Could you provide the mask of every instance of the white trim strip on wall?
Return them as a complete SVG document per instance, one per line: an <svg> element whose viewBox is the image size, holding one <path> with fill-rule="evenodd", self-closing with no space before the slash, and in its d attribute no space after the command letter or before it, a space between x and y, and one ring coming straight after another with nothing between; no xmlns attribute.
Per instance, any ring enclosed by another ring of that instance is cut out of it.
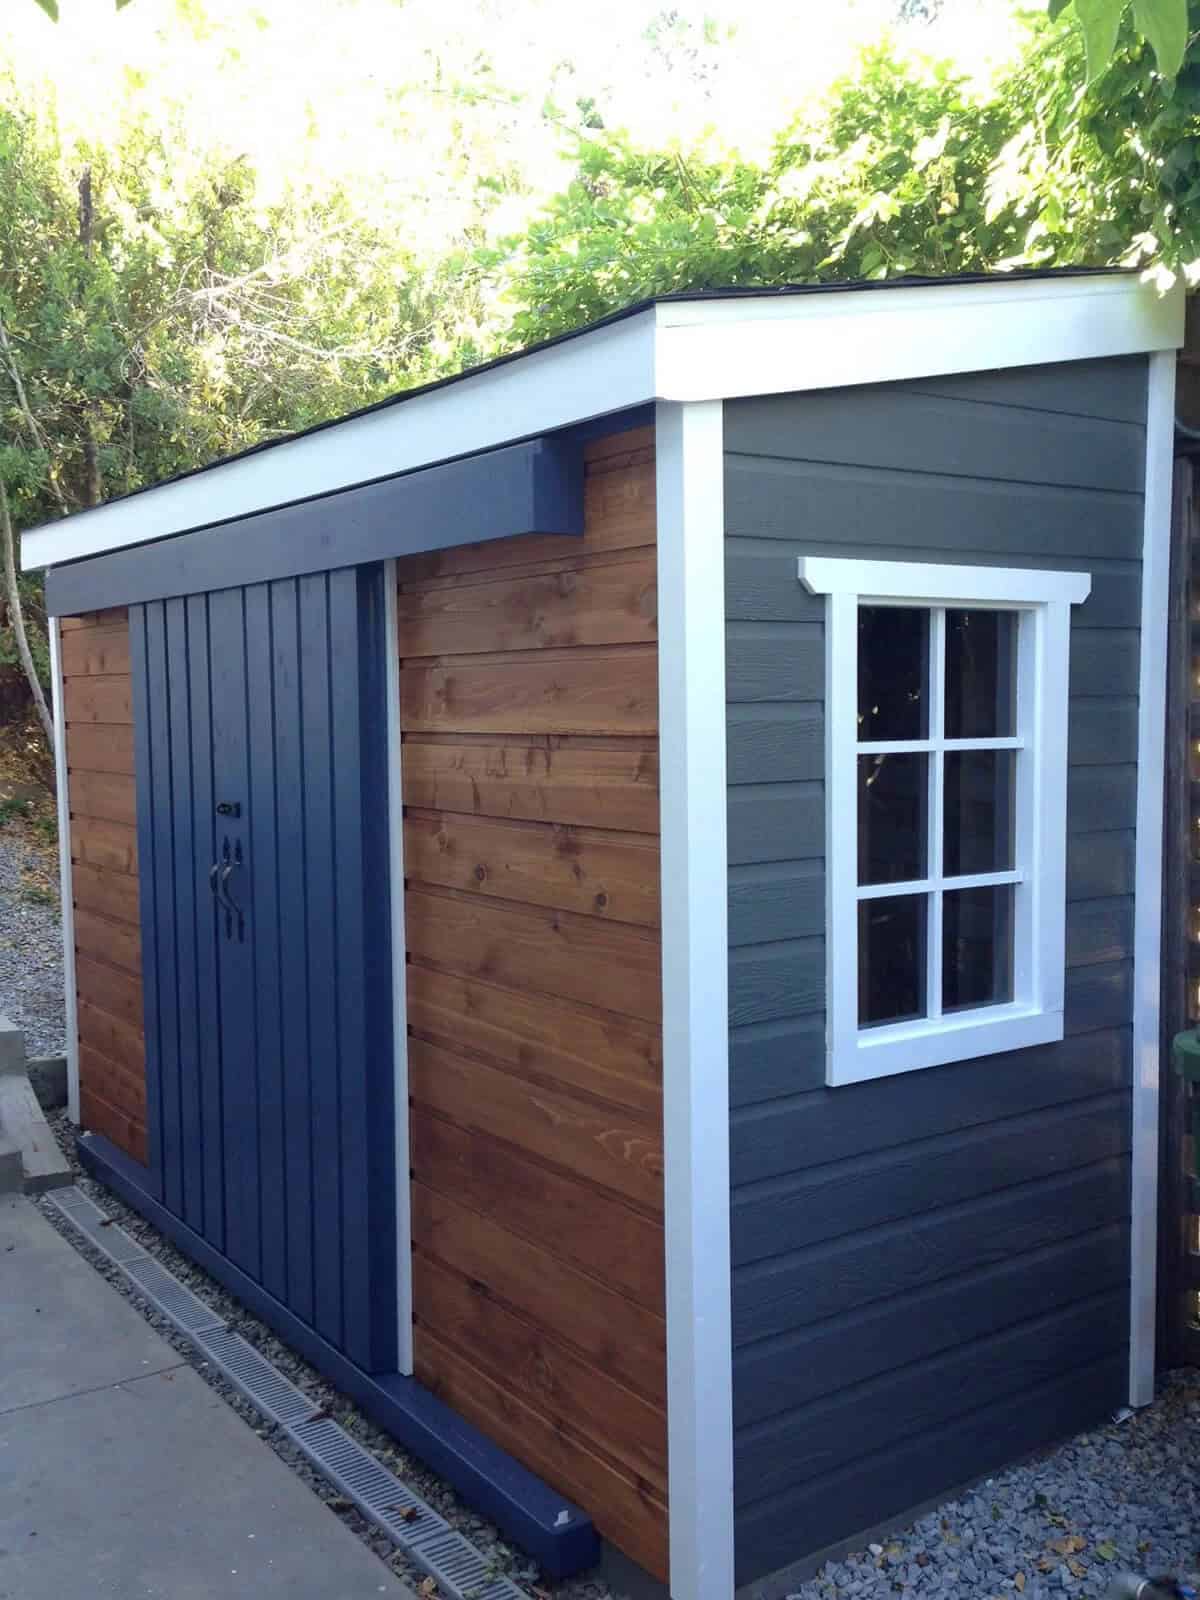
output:
<svg viewBox="0 0 1200 1600"><path fill-rule="evenodd" d="M24 567L38 568L152 540L470 454L658 400L685 402L890 381L1163 350L1183 343L1183 284L1164 294L1130 274L1096 276L897 286L885 289L660 302L630 316L383 408L379 408L24 534Z"/></svg>
<svg viewBox="0 0 1200 1600"><path fill-rule="evenodd" d="M397 1264L397 1370L410 1377L413 1370L413 1320L409 1103L407 1034L406 945L404 875L401 718L400 705L397 569L395 559L384 563L386 661L389 864L394 1092L395 1217Z"/></svg>
<svg viewBox="0 0 1200 1600"><path fill-rule="evenodd" d="M1142 578L1135 867L1131 1234L1130 1405L1141 1406L1153 1400L1155 1375L1157 1218L1159 1177L1159 1103L1163 845L1166 688L1176 358L1171 352L1152 355L1149 366Z"/></svg>
<svg viewBox="0 0 1200 1600"><path fill-rule="evenodd" d="M656 415L661 828L663 1055L670 1584L672 1600L730 1600L734 1586L728 1049L728 994L723 457L723 405L712 401L692 405L658 404Z"/></svg>
<svg viewBox="0 0 1200 1600"><path fill-rule="evenodd" d="M70 814L65 709L62 677L60 620L55 617L49 619L49 637L53 730L53 752L55 767L59 856L65 1023L69 1118L76 1124L80 1122L78 1037L71 857Z"/></svg>

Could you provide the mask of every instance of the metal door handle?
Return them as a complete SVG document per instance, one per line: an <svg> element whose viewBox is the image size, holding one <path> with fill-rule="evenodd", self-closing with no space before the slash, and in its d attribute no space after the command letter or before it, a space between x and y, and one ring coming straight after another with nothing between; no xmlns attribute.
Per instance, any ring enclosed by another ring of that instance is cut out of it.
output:
<svg viewBox="0 0 1200 1600"><path fill-rule="evenodd" d="M232 938L232 915L236 915L239 942L244 942L245 924L243 911L240 905L234 899L229 889L229 880L235 869L242 865L240 843L236 849L234 860L226 860L220 871L220 893L226 907L227 917L227 936Z"/></svg>

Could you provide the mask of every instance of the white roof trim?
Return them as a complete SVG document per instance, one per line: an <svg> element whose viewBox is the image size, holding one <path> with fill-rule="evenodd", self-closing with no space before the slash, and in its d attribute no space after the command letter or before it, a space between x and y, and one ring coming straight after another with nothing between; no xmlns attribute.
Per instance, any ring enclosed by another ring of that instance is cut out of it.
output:
<svg viewBox="0 0 1200 1600"><path fill-rule="evenodd" d="M884 290L669 301L388 407L382 407L23 535L22 552L25 569L59 564L269 509L661 400L686 402L904 380L948 374L1177 349L1183 342L1184 297L1181 284L1165 294L1127 274L894 287Z"/></svg>

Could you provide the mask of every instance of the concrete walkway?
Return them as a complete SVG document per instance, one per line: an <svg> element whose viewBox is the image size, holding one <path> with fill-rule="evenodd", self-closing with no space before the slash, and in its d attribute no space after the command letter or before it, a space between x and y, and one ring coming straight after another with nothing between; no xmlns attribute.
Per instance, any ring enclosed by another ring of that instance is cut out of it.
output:
<svg viewBox="0 0 1200 1600"><path fill-rule="evenodd" d="M31 1201L16 1195L0 1198L0 1600L53 1600L86 1595L91 1600L274 1600L372 1600L381 1595L411 1599L411 1594L163 1340L49 1224Z"/></svg>

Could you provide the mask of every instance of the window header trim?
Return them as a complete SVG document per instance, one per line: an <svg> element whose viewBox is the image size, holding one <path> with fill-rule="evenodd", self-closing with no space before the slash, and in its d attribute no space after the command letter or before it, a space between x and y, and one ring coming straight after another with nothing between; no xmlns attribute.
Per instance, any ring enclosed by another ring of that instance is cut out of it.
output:
<svg viewBox="0 0 1200 1600"><path fill-rule="evenodd" d="M853 594L861 601L896 599L914 607L951 601L957 607L981 604L1010 607L1059 603L1069 605L1082 603L1090 595L1092 579L1089 573L986 566L970 566L803 556L798 559L798 577L811 594ZM919 586L913 581L919 572Z"/></svg>

